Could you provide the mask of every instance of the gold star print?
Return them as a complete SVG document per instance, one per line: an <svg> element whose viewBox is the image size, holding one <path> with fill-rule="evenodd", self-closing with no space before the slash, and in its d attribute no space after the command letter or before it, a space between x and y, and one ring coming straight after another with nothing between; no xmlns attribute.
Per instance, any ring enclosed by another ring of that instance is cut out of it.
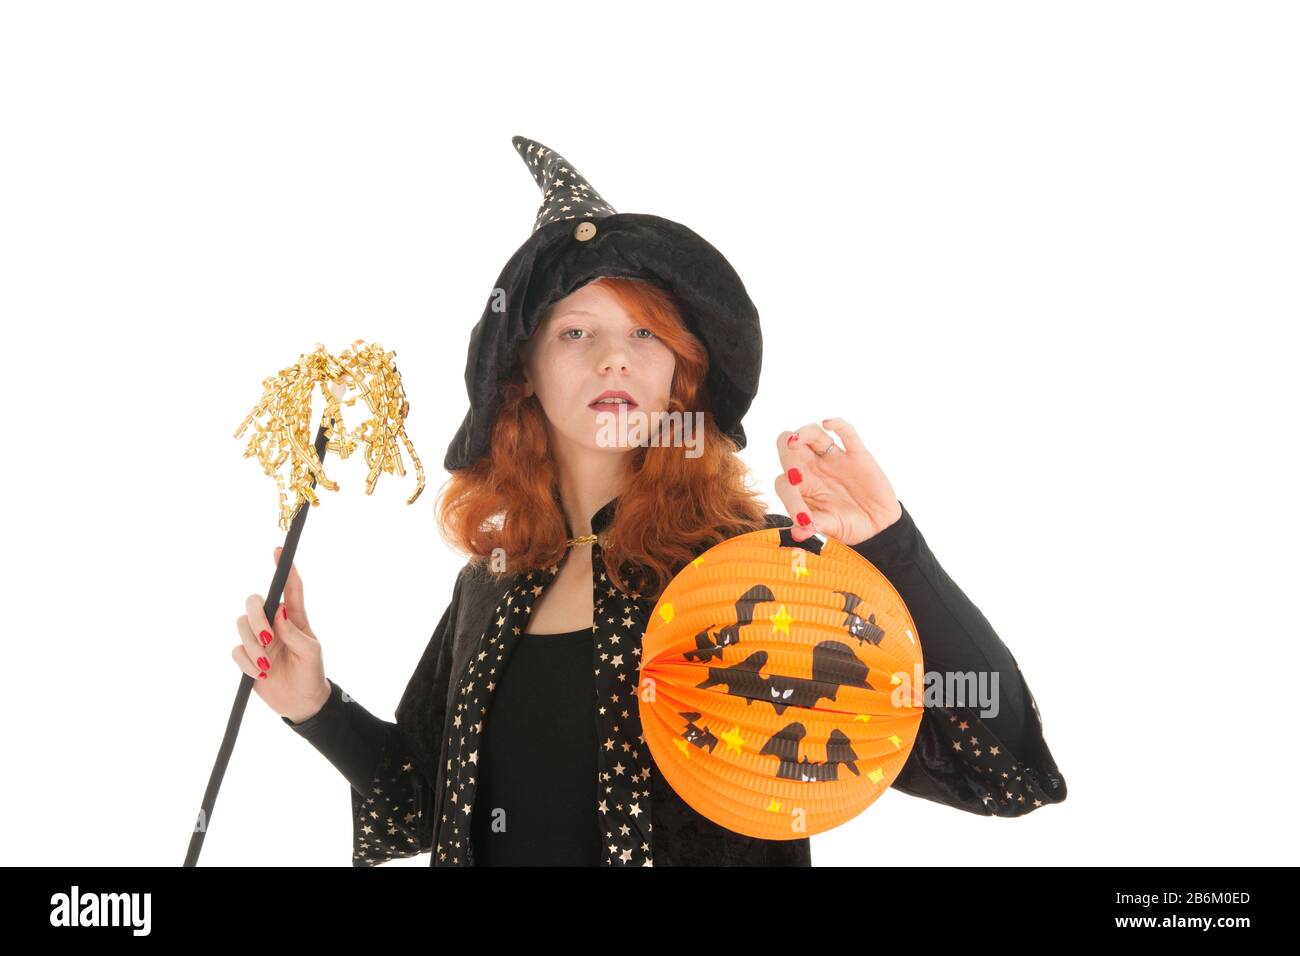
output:
<svg viewBox="0 0 1300 956"><path fill-rule="evenodd" d="M772 633L784 632L788 637L790 634L790 624L793 620L792 616L788 614L784 604L781 604L776 613L771 617L772 627Z"/></svg>

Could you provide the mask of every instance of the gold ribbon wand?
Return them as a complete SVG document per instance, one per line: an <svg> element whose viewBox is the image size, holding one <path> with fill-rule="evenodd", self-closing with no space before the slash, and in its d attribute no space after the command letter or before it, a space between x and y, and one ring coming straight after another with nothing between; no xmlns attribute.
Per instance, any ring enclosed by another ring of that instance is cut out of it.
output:
<svg viewBox="0 0 1300 956"><path fill-rule="evenodd" d="M243 455L258 458L266 474L275 478L279 490L280 510L279 528L288 532L263 609L269 621L278 607L309 508L320 504L314 486L337 492L340 486L324 473L324 455L329 450L346 460L363 443L369 468L365 493L370 496L381 473L406 474L398 444L399 438L415 463L418 485L406 504L414 504L425 486L424 470L403 425L410 409L394 359L395 353L359 339L335 358L320 344L294 364L263 380L264 395L233 435L239 439L251 424L254 430ZM183 866L195 867L255 679L243 673L218 755L210 776ZM343 406L353 407L358 397L364 398L373 416L350 434L344 423ZM308 444L312 414L312 396L318 389L325 397L325 409L313 443ZM360 394L341 402L347 387L355 388ZM287 463L289 474L287 482L279 472ZM294 504L289 504L288 491L294 492Z"/></svg>

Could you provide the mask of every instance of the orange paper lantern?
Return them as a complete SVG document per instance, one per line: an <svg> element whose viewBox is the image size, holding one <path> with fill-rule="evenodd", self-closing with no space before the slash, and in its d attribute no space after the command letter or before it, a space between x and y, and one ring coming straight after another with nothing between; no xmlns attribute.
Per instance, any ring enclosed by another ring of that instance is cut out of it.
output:
<svg viewBox="0 0 1300 956"><path fill-rule="evenodd" d="M643 735L658 769L680 797L702 815L735 832L763 839L798 839L833 828L867 808L896 779L914 743L922 713L922 656L917 631L901 598L879 569L837 539L794 541L788 529L771 528L733 537L705 551L676 575L657 601L643 638L638 699Z"/></svg>

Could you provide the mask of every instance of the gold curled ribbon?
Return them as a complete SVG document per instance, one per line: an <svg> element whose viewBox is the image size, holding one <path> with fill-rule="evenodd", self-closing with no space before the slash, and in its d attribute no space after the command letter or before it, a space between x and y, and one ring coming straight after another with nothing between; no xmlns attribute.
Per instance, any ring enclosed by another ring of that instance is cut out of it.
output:
<svg viewBox="0 0 1300 956"><path fill-rule="evenodd" d="M326 399L323 417L327 440L325 452L334 451L340 459L348 459L361 442L369 469L365 494L371 494L381 472L406 475L397 438L404 444L416 466L418 485L406 504L415 503L425 486L424 470L403 425L410 409L392 353L376 343L366 345L360 338L335 358L318 342L313 352L300 356L299 362L263 380L263 396L233 435L239 439L251 423L254 431L245 449L244 458L257 456L266 474L274 477L279 489L281 530L288 531L293 516L304 501L319 505L311 480L328 491L337 491L340 486L326 476L323 463L315 454L311 399L317 387ZM359 396L364 398L373 416L349 434L343 420L342 405L353 406ZM361 393L343 401L339 401L348 386ZM288 481L279 471L288 462ZM288 490L296 495L292 506L288 505ZM265 425L257 420L265 414Z"/></svg>

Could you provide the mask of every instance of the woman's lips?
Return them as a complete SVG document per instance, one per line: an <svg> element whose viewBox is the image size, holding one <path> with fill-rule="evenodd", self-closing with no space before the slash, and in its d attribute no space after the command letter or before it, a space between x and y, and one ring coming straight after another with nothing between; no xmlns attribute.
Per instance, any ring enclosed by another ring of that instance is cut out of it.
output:
<svg viewBox="0 0 1300 956"><path fill-rule="evenodd" d="M589 408L597 410L615 410L621 407L632 409L638 407L635 402L614 403L608 402L594 402L589 404Z"/></svg>

